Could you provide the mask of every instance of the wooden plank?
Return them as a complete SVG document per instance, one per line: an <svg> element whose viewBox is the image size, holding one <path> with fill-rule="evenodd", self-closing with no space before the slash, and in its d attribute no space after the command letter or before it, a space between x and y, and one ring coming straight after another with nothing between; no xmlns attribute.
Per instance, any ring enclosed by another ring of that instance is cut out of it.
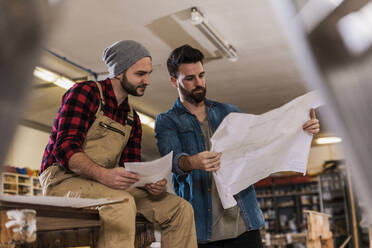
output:
<svg viewBox="0 0 372 248"><path fill-rule="evenodd" d="M307 240L306 243L306 248L321 248L321 243L320 239L316 239L318 240Z"/></svg>
<svg viewBox="0 0 372 248"><path fill-rule="evenodd" d="M344 248L348 243L351 239L352 237L352 235L350 235L342 244L339 248Z"/></svg>
<svg viewBox="0 0 372 248"><path fill-rule="evenodd" d="M359 248L359 244L358 227L356 217L355 203L354 199L354 195L353 191L351 178L350 173L348 166L347 164L346 167L346 175L348 187L349 195L349 199L351 208L352 220L353 234L354 248Z"/></svg>
<svg viewBox="0 0 372 248"><path fill-rule="evenodd" d="M13 244L0 244L0 248L15 248L15 245Z"/></svg>
<svg viewBox="0 0 372 248"><path fill-rule="evenodd" d="M322 246L322 248L334 248L334 242L332 237L327 239L323 239L321 240Z"/></svg>
<svg viewBox="0 0 372 248"><path fill-rule="evenodd" d="M62 218L64 217L68 218L85 219L99 219L98 210L92 209L84 209L68 207L60 207L54 206L42 205L23 203L16 203L12 202L0 201L0 209L33 209L37 211L37 216L44 217L58 217Z"/></svg>
<svg viewBox="0 0 372 248"><path fill-rule="evenodd" d="M0 211L0 244L6 244L13 240L12 239L13 233L11 229L5 227L5 223L9 221L6 211Z"/></svg>
<svg viewBox="0 0 372 248"><path fill-rule="evenodd" d="M66 229L83 228L95 227L99 228L101 225L101 221L99 220L86 220L71 218L66 218L44 217L37 217L37 231L62 230Z"/></svg>
<svg viewBox="0 0 372 248"><path fill-rule="evenodd" d="M331 216L323 213L307 210L302 211L307 215L308 225L306 247L309 248L334 248L333 235L330 230L329 223L329 219Z"/></svg>
<svg viewBox="0 0 372 248"><path fill-rule="evenodd" d="M31 248L61 247L85 246L97 247L98 238L99 234L99 228L80 228L78 229L67 230L61 231L56 231L38 232L38 236L37 239L38 241L36 246L28 246Z"/></svg>

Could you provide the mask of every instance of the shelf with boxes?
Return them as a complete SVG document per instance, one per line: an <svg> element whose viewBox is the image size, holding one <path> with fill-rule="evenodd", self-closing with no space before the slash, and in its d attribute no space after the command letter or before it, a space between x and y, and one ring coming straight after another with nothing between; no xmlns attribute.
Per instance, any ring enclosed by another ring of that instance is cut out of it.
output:
<svg viewBox="0 0 372 248"><path fill-rule="evenodd" d="M351 193L348 188L348 184L345 164L343 160L332 160L330 161L326 161L323 166L324 170L320 177L322 197L321 205L323 212L332 216L329 221L332 233L335 240L335 246L340 246L347 237L352 234L352 212L349 199Z"/></svg>
<svg viewBox="0 0 372 248"><path fill-rule="evenodd" d="M42 190L37 175L37 171L28 170L24 168L18 168L7 166L5 166L5 171L1 173L1 178L0 176L1 184L1 195L42 195Z"/></svg>
<svg viewBox="0 0 372 248"><path fill-rule="evenodd" d="M324 213L331 216L329 220L330 228L333 236L335 247L339 247L352 232L352 224L351 214L352 210L350 204L350 191L348 187L349 183L346 177L346 169L343 161L326 161L322 173L317 176L312 177L308 176L291 176L269 177L255 184L257 198L265 219L265 231L272 234L297 233L306 231L307 219L303 213L303 210L311 210Z"/></svg>
<svg viewBox="0 0 372 248"><path fill-rule="evenodd" d="M300 176L269 177L255 184L258 202L265 218L265 226L266 232L273 233L301 232L305 230L306 226L306 219L302 213L305 209L310 210L319 211L320 207L320 195L318 177Z"/></svg>

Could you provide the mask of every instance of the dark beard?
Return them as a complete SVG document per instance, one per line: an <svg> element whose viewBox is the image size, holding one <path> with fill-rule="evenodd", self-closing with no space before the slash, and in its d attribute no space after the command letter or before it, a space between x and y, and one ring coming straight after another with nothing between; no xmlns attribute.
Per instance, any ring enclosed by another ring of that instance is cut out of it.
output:
<svg viewBox="0 0 372 248"><path fill-rule="evenodd" d="M137 93L137 88L144 87L146 88L146 85L144 84L140 85L136 87L129 82L124 73L122 80L120 81L121 85L126 92L131 95L136 96L142 96L142 95Z"/></svg>
<svg viewBox="0 0 372 248"><path fill-rule="evenodd" d="M198 86L190 92L189 92L184 88L180 85L179 84L180 90L181 92L186 101L187 101L193 104L197 104L204 101L205 100L206 92L206 88L199 86ZM198 90L203 90L200 92L195 92Z"/></svg>

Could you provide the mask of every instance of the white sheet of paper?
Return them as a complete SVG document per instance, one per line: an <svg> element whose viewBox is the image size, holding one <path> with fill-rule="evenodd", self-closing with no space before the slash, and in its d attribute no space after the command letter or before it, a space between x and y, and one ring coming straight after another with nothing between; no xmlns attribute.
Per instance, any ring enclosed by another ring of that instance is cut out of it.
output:
<svg viewBox="0 0 372 248"><path fill-rule="evenodd" d="M126 170L139 174L140 180L131 186L133 187L141 187L147 184L151 183L155 183L160 180L167 179L167 184L170 185L172 180L170 180L171 176L172 165L173 151L172 151L161 158L153 161L147 162L126 162L125 165Z"/></svg>
<svg viewBox="0 0 372 248"><path fill-rule="evenodd" d="M233 196L251 185L275 172L286 171L292 171L305 173L312 139L312 135L303 131L302 126L306 121L310 119L309 113L311 108L317 108L323 103L317 93L313 91L297 98L279 108L273 110L260 115L256 115L240 113L230 113L222 122L214 134L211 138L211 142L212 146L211 151L218 152L222 152L221 163L221 167L218 171L213 173L217 188L222 204L225 209L235 206L236 202Z"/></svg>

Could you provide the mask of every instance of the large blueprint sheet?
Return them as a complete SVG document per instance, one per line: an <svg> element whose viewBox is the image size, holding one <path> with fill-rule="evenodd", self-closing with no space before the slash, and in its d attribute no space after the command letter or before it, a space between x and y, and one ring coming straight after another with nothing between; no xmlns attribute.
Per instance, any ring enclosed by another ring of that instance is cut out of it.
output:
<svg viewBox="0 0 372 248"><path fill-rule="evenodd" d="M240 113L230 113L222 122L214 134L211 139L212 146L211 150L217 152L222 152L221 163L221 167L218 171L213 173L217 188L222 204L225 209L235 206L236 202L233 196L242 190L273 173L283 171L292 171L305 173L312 139L312 135L307 133L302 130L302 126L306 121L310 119L309 113L311 108L316 108L321 105L321 101L317 93L313 91L297 98L279 108L260 115L256 115Z"/></svg>

